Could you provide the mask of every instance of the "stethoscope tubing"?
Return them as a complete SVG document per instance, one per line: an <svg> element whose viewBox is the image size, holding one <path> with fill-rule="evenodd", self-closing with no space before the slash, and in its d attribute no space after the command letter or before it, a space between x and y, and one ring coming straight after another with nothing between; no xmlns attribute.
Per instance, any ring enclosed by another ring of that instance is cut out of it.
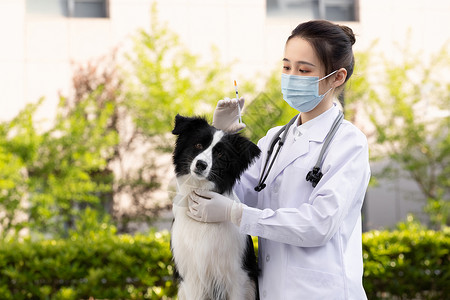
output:
<svg viewBox="0 0 450 300"><path fill-rule="evenodd" d="M296 115L285 125L275 134L270 147L267 152L267 156L258 184L254 189L259 192L265 188L266 186L265 182L281 149L284 144L290 127L295 121L299 117ZM317 161L312 170L308 174L306 180L312 182L314 188L323 175L320 171L323 158L325 152L328 148L331 141L338 130L342 121L344 116L341 110L338 115L335 119L326 137ZM272 159L271 158L274 148L276 145L278 141L278 147L276 152ZM319 177L311 176L309 175L313 173L319 175ZM282 137L280 139L280 133L283 133Z"/></svg>

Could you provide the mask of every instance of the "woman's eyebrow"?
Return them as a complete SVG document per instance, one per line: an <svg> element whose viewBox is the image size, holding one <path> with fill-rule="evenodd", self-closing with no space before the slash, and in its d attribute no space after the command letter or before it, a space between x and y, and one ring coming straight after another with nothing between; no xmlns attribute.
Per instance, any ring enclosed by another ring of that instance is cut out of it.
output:
<svg viewBox="0 0 450 300"><path fill-rule="evenodd" d="M304 61L296 61L297 64L304 64L309 65L315 67L315 65L311 63ZM284 59L281 61L285 61L290 63L290 60L286 58L282 58Z"/></svg>

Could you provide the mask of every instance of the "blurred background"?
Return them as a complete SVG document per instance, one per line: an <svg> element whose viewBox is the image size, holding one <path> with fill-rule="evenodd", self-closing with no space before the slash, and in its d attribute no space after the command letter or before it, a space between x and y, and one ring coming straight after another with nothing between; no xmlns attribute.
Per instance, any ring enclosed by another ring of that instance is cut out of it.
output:
<svg viewBox="0 0 450 300"><path fill-rule="evenodd" d="M347 110L347 117L366 133L371 143L374 179L368 191L364 211L365 230L392 226L412 212L425 223L430 221L424 209L432 198L448 198L448 186L431 186L442 173L448 160L448 150L426 170L409 162L415 156L398 158L399 153L417 145L419 152L440 140L430 140L433 127L449 117L448 60L450 17L450 1L386 0L375 1L353 0L247 0L243 1L223 0L211 1L189 0L0 0L0 30L3 41L0 51L0 88L2 92L0 118L5 124L22 114L27 105L38 103L29 114L33 121L26 134L35 136L37 141L20 140L35 152L36 157L22 158L21 172L31 181L33 172L48 179L56 176L56 162L76 163L76 151L87 151L79 156L98 155L104 160L82 170L89 179L82 182L101 186L105 194L95 199L74 201L64 195L66 208L61 208L57 201L32 196L40 191L52 198L56 193L47 181L26 188L34 191L22 200L29 203L17 206L25 215L14 212L15 218L27 220L26 211L43 200L49 217L56 211L80 210L90 201L102 203L105 210L126 227L143 212L144 223L150 224L161 215L170 221L170 214L165 213L170 206L170 182L173 178L170 157L170 133L173 117L176 113L211 115L216 101L227 96L233 96L233 79L238 81L240 94L248 98L244 121L257 124L258 130L248 126L247 134L256 141L272 126L283 123L285 115L293 113L283 106L278 90L279 67L286 39L297 24L312 19L327 19L351 27L356 35L356 71L342 100ZM66 155L60 150L42 149L61 142L63 135L72 135L74 143L104 143L80 137L78 141L64 122L86 98L97 98L98 111L90 107L92 115L77 125L89 127L90 118L98 120L106 104L110 102L111 110L101 126L110 130L109 146L94 151L77 149ZM409 112L427 127L414 142L394 130L400 123L403 130L418 131L408 125L404 118ZM257 117L265 111L251 109L252 101L254 108L263 104L273 123L262 126ZM5 137L10 139L24 133L16 122L4 131ZM392 106L402 96L403 105L415 109L407 111ZM448 143L448 128L438 134ZM48 166L42 161L44 153L49 156ZM440 97L443 102L437 103L432 97ZM84 186L87 195L94 191ZM60 158L50 151L59 152Z"/></svg>
<svg viewBox="0 0 450 300"><path fill-rule="evenodd" d="M396 81L418 97L413 87L406 87L413 81L423 94L433 90L433 78L423 83L426 68L444 86L448 81L448 56L436 64L433 57L449 49L450 1L400 0L365 1L361 0L282 0L208 1L167 0L161 1L139 0L0 0L0 30L3 41L0 51L0 82L1 98L0 121L9 122L29 104L40 103L33 113L33 129L37 135L54 130L59 114L67 114L83 98L102 88L103 98L115 97L116 124L108 124L120 137L122 149L104 160L108 170L114 173L111 184L109 200L102 200L107 210L114 213L117 220L127 215L123 210L141 211L133 206L142 205L152 220L171 203L166 190L173 175L168 151L147 153L148 148L170 148L170 143L156 146L159 138L170 132L173 116L177 113L212 114L214 103L224 97L233 95L233 80L237 80L241 94L247 98L247 104L257 98L266 98L283 108L276 83L286 38L297 24L310 19L326 19L350 26L357 36L354 50L357 55L356 70L353 77L358 81L366 81L367 87L355 86L363 90L358 96L349 95L347 117L366 133L370 140L373 157L372 166L376 183L369 188L364 209L365 230L394 225L412 212L424 221L428 219L423 209L430 197L424 182L435 180L429 177L440 170L429 170L422 181L402 164L388 159L389 153L380 154L376 129L384 123L393 127L394 120L381 110L376 114L371 105L377 101L370 95L375 90L383 108L400 95L386 95L386 83ZM434 104L427 93L421 101L410 100L421 119L448 118L448 94L446 90L444 107ZM284 122L283 115L272 113L274 122L253 133L252 137L256 142L271 126ZM122 144L134 141L133 134L143 139L132 148ZM401 69L405 72L404 78L387 78ZM248 109L243 121L252 122L252 110ZM157 65L173 69L158 75ZM141 180L138 192L135 183L117 183L121 181ZM162 100L159 109L151 104L158 101L158 97ZM380 124L374 124L370 116L380 118ZM393 151L392 141L383 145ZM270 91L270 80L274 81L274 92ZM130 167L141 175L131 174ZM387 175L385 166L392 167ZM387 74L388 68L397 69ZM129 213L130 220L137 216ZM189 84L182 86L184 78ZM15 131L10 129L7 138Z"/></svg>
<svg viewBox="0 0 450 300"><path fill-rule="evenodd" d="M76 240L81 237L109 233L131 234L155 232L170 228L174 173L171 162L173 120L176 114L212 116L217 100L234 96L233 80L237 81L240 95L247 98L242 120L248 125L243 133L256 143L271 127L285 123L296 113L283 101L280 91L281 60L286 39L299 23L313 19L325 19L351 27L356 35L355 53L356 63L355 71L340 100L347 118L365 133L369 141L373 175L363 209L364 229L372 239L374 230L406 228L404 223L438 231L446 230L449 224L450 174L450 1L446 0L181 0L0 0L0 164L0 235L6 240ZM25 259L14 257L15 267L0 264L12 281L4 281L16 288ZM154 288L150 294L157 299L164 289L151 282ZM105 275L99 275L90 269L89 274L105 285ZM79 294L67 289L67 297L59 295L54 299L68 299ZM171 273L170 261L160 269ZM448 262L448 249L446 259L438 259L439 264ZM128 276L125 280L130 287L134 283ZM43 299L49 289L40 289ZM439 269L432 274L439 276L444 272ZM403 253L395 259L405 260Z"/></svg>

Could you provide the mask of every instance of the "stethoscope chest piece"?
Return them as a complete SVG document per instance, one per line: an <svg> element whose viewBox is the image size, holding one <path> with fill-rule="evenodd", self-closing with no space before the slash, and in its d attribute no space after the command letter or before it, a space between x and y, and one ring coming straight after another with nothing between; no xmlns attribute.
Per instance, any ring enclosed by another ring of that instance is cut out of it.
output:
<svg viewBox="0 0 450 300"><path fill-rule="evenodd" d="M322 177L323 175L319 167L312 167L314 168L310 171L308 173L306 177L306 181L310 181L311 182L313 187L317 187L316 186Z"/></svg>

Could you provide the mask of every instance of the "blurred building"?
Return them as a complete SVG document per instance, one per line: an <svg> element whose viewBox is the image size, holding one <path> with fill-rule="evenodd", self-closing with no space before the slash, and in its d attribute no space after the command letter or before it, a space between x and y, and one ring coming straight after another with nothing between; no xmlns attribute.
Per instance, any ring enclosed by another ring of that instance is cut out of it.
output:
<svg viewBox="0 0 450 300"><path fill-rule="evenodd" d="M410 46L427 54L437 51L450 39L450 1L446 0L273 0L157 0L158 17L180 36L181 40L193 52L205 57L209 56L213 45L219 49L223 63L233 63L232 79L254 78L257 83L279 65L286 39L297 24L310 19L327 19L348 25L357 33L356 52L368 49L374 40L378 40L377 48L394 60L398 45L408 42ZM70 91L72 73L77 64L89 61L109 53L114 48L126 47L137 28L149 28L152 0L0 0L0 35L2 39L0 50L0 120L9 120L27 103L36 101L41 97L46 97L45 105L40 113L43 117L52 116L58 100L58 92L67 95ZM398 179L379 188L371 188L368 193L365 220L368 228L393 225L410 211L420 213L422 204L415 199L418 189L410 182Z"/></svg>

